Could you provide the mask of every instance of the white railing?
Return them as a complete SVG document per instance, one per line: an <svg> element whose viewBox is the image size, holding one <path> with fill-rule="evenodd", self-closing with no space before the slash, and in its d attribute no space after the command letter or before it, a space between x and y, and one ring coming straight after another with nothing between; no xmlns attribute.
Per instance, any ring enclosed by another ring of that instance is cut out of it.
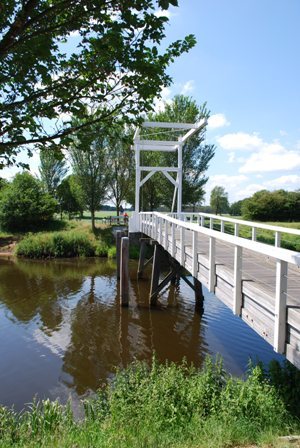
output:
<svg viewBox="0 0 300 448"><path fill-rule="evenodd" d="M192 248L192 264L191 275L197 276L198 263L197 244L198 234L206 235L209 239L208 262L208 290L214 292L216 276L216 262L215 258L216 248L216 239L231 244L234 250L233 297L233 312L240 316L242 305L242 280L243 250L247 249L272 258L276 260L275 310L274 325L274 348L277 352L284 353L286 337L286 316L287 282L288 263L300 266L300 253L279 247L279 237L278 235L276 247L256 241L255 237L251 240L238 236L238 224L247 225L254 229L261 228L273 230L279 234L286 231L298 235L300 231L273 226L265 225L207 214L183 213L179 215L181 220L175 218L176 214L164 214L156 212L140 212L139 217L139 226L141 231L160 243L174 257L179 261L181 265L185 266L186 231L192 232L192 241L188 243ZM236 224L235 235L226 234L222 225L220 231L213 230L213 222L216 218L222 222L232 222ZM210 228L204 227L204 218L210 218ZM176 241L179 242L180 254L176 256ZM197 223L193 222L192 216L197 216ZM169 234L171 238L171 249L169 242ZM186 218L190 216L190 222Z"/></svg>
<svg viewBox="0 0 300 448"><path fill-rule="evenodd" d="M179 214L175 213L168 213L168 216L188 222L188 221L197 223L200 226L204 227L208 220L209 228L213 229L215 224L220 224L220 232L225 233L225 224L229 223L234 225L234 235L243 237L240 233L240 226L245 226L251 229L251 240L256 242L257 238L257 231L262 230L267 230L273 233L274 237L274 243L275 247L281 247L281 238L282 234L289 234L297 236L300 236L300 229L291 228L248 221L217 215L199 212L200 213L185 213L183 212Z"/></svg>

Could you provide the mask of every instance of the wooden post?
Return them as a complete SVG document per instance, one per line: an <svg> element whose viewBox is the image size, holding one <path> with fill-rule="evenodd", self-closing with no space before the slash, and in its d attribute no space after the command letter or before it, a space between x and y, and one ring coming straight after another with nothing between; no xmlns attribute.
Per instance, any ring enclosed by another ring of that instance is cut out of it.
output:
<svg viewBox="0 0 300 448"><path fill-rule="evenodd" d="M195 306L196 310L202 313L203 313L204 309L203 303L204 301L204 297L203 293L202 286L201 282L195 277L194 278L194 286L195 302Z"/></svg>
<svg viewBox="0 0 300 448"><path fill-rule="evenodd" d="M208 288L210 292L214 292L215 290L216 273L215 254L215 238L211 237L209 239L209 271Z"/></svg>
<svg viewBox="0 0 300 448"><path fill-rule="evenodd" d="M149 239L140 239L141 243L139 257L138 272L137 274L138 278L142 278L145 265L145 259L147 248L147 244L149 241Z"/></svg>
<svg viewBox="0 0 300 448"><path fill-rule="evenodd" d="M129 296L129 238L127 237L122 237L121 242L121 258L120 269L121 273L120 290L120 295L121 303L119 303L123 306L128 306Z"/></svg>
<svg viewBox="0 0 300 448"><path fill-rule="evenodd" d="M153 298L153 295L158 288L159 283L159 279L161 267L161 262L162 256L161 251L158 245L156 244L154 248L153 262L152 269L151 281L150 292L150 305L155 305L156 303L157 297Z"/></svg>
<svg viewBox="0 0 300 448"><path fill-rule="evenodd" d="M123 232L121 231L117 231L116 234L116 252L117 270L117 278L120 279L120 267L121 249L121 239L123 235Z"/></svg>
<svg viewBox="0 0 300 448"><path fill-rule="evenodd" d="M239 316L241 315L242 303L242 248L239 246L235 246L234 251L234 281L233 296L234 294L233 301L233 312L234 314Z"/></svg>
<svg viewBox="0 0 300 448"><path fill-rule="evenodd" d="M285 353L286 331L286 308L287 278L287 263L281 260L277 260L276 265L276 285L275 308L274 337L274 350L279 353Z"/></svg>

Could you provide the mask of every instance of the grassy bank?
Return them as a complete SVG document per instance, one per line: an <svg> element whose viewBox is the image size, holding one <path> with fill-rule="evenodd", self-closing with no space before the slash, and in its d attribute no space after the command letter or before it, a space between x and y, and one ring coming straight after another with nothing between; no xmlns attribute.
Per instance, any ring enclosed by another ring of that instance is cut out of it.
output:
<svg viewBox="0 0 300 448"><path fill-rule="evenodd" d="M112 229L106 226L102 226L94 233L91 231L90 226L73 222L72 227L70 226L65 230L60 231L32 233L24 236L18 244L16 248L15 254L22 257L39 259L44 258L88 257L95 256L114 258L116 253Z"/></svg>
<svg viewBox="0 0 300 448"><path fill-rule="evenodd" d="M214 363L209 359L201 372L184 364L177 366L173 364L160 365L154 360L150 367L140 362L135 363L126 369L118 372L113 382L99 391L95 399L84 402L85 418L79 422L75 420L69 408L47 400L38 405L34 403L29 411L18 414L0 407L0 447L92 447L115 448L156 447L198 448L236 446L244 446L256 443L271 446L283 446L277 443L278 436L290 434L300 429L299 420L288 411L288 404L283 401L278 391L259 367L253 368L246 380L234 379L224 372L220 363Z"/></svg>

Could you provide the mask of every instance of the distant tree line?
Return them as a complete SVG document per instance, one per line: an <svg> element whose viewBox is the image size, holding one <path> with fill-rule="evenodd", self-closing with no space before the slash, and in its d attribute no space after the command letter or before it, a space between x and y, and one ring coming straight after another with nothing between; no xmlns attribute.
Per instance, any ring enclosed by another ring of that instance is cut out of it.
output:
<svg viewBox="0 0 300 448"><path fill-rule="evenodd" d="M211 192L210 199L210 207L212 213L221 214L221 213L225 214L229 213L232 216L242 216L245 220L262 221L300 221L300 190L290 192L282 189L274 191L262 190L257 192L248 198L229 204L228 199L228 195L223 186L215 186Z"/></svg>

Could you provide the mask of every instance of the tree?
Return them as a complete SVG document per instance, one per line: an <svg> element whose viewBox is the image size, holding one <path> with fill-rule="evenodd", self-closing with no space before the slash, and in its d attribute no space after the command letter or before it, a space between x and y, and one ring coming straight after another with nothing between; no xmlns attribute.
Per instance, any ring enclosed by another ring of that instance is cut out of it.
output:
<svg viewBox="0 0 300 448"><path fill-rule="evenodd" d="M210 205L213 210L214 210L215 214L220 214L228 211L229 207L228 198L228 194L225 190L224 187L219 186L215 186L212 190L211 192L210 199Z"/></svg>
<svg viewBox="0 0 300 448"><path fill-rule="evenodd" d="M55 197L57 189L68 170L66 162L63 158L61 151L55 151L47 149L40 151L40 164L39 171L42 183L44 184L46 191L50 194Z"/></svg>
<svg viewBox="0 0 300 448"><path fill-rule="evenodd" d="M229 212L231 216L241 216L242 214L242 208L243 200L240 200L235 202L230 205Z"/></svg>
<svg viewBox="0 0 300 448"><path fill-rule="evenodd" d="M131 131L120 126L116 126L113 130L110 130L110 134L108 137L108 146L106 156L106 165L109 169L108 178L108 185L110 192L109 196L112 201L116 205L117 215L119 215L121 203L128 197L133 178L134 168L134 154L131 149L132 139L132 133Z"/></svg>
<svg viewBox="0 0 300 448"><path fill-rule="evenodd" d="M0 115L1 119L0 134L0 168L15 162L18 151L24 146L31 154L33 144L50 146L58 141L62 144L67 144L71 133L97 122L111 122L113 117L121 116L129 121L136 121L141 112L152 110L154 97L160 94L162 88L170 84L171 78L166 73L167 68L174 59L195 45L195 37L190 35L171 44L161 54L158 49L165 35L164 30L168 19L156 13L157 8L168 9L170 4L177 7L177 0L122 0L118 1L104 0L5 0L0 7ZM87 111L91 108L97 108L98 114L90 115ZM81 119L75 123L69 116Z"/></svg>
<svg viewBox="0 0 300 448"><path fill-rule="evenodd" d="M2 228L9 230L19 230L23 231L41 227L52 219L57 206L56 202L49 194L44 192L40 181L32 176L27 172L21 174L17 174L12 182L4 188L0 198L0 223Z"/></svg>
<svg viewBox="0 0 300 448"><path fill-rule="evenodd" d="M71 164L73 171L77 178L84 195L85 204L91 213L92 228L95 232L95 212L100 207L100 203L106 198L108 187L109 172L106 165L106 159L108 142L107 137L95 124L93 128L89 133L83 131L75 136L72 144L69 149L71 158Z"/></svg>
<svg viewBox="0 0 300 448"><path fill-rule="evenodd" d="M215 152L215 145L205 143L206 125L201 130L189 139L188 139L183 148L183 183L182 200L183 206L192 206L194 210L196 205L201 203L204 195L204 186L209 179L204 175ZM202 119L208 119L210 114L205 103L200 106L190 97L182 95L177 95L170 104L165 104L165 111L150 115L149 120L154 121L179 122L194 123ZM164 153L159 155L159 163L164 166L172 166L177 165L177 153ZM173 193L173 185L164 181L162 184L165 199L164 204L170 208L172 203ZM176 140L180 136L169 132L168 137L171 140ZM157 153L149 157L158 157Z"/></svg>
<svg viewBox="0 0 300 448"><path fill-rule="evenodd" d="M244 200L242 207L242 214L245 219L263 221L291 221L300 219L300 192L288 192L284 190L278 190L271 192L267 190L262 190L257 192L251 197Z"/></svg>
<svg viewBox="0 0 300 448"><path fill-rule="evenodd" d="M84 197L84 193L75 175L71 175L61 181L57 189L57 195L60 207L61 213L64 212L68 213L69 220L73 214L78 213L83 214L85 204Z"/></svg>

